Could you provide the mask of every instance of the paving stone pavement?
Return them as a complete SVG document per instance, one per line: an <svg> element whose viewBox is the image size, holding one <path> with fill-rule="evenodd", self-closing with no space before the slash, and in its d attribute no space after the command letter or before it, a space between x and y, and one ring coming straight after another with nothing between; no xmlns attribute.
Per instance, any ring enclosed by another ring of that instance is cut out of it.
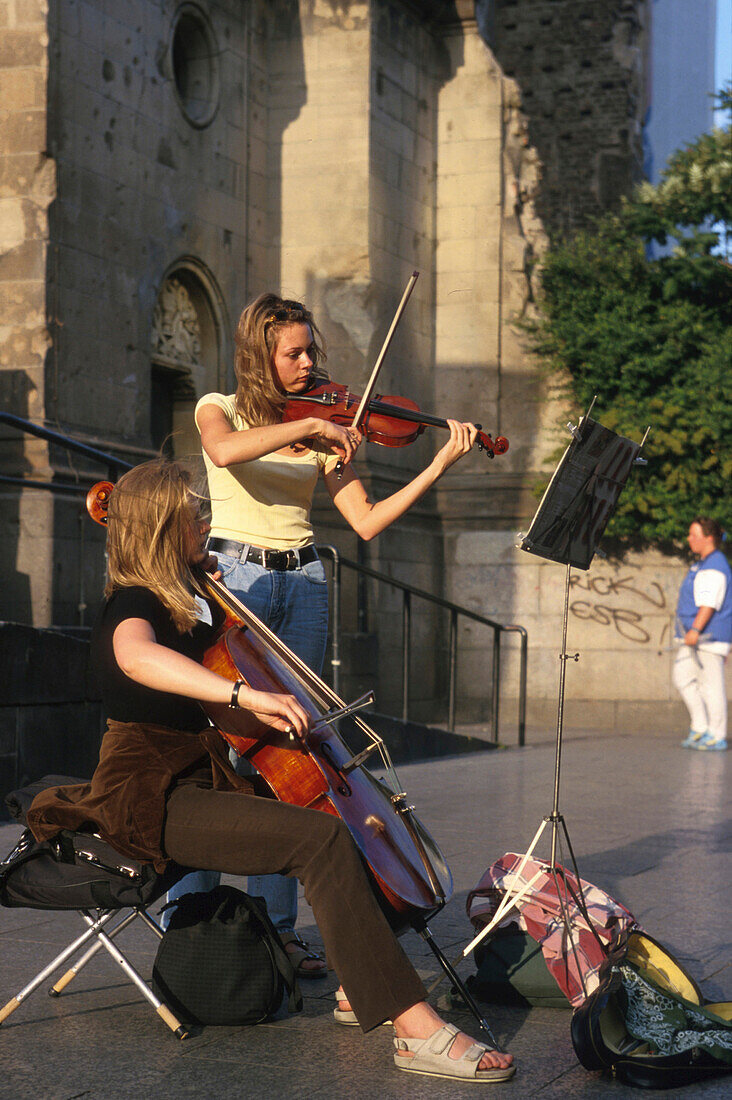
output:
<svg viewBox="0 0 732 1100"><path fill-rule="evenodd" d="M475 1092L467 1085L400 1074L391 1064L390 1033L386 1027L368 1035L335 1025L331 1015L336 978L302 984L305 1004L302 1014L250 1028L211 1027L180 1044L105 955L97 957L61 997L52 999L39 989L0 1029L0 1097L15 1100L107 1100L257 1097L369 1100L442 1100ZM574 733L563 748L560 802L581 874L627 905L645 929L668 946L696 977L708 999L732 998L730 955L730 786L732 755L682 751L679 735L609 736ZM455 897L431 923L432 933L453 959L472 935L464 910L465 896L487 865L506 851L524 849L553 803L554 748L546 743L402 766L398 773L420 815L445 852L455 879ZM485 1011L501 1043L516 1055L519 1070L513 1081L499 1087L499 1094L516 1098L627 1097L640 1093L580 1067L570 1043L568 1010L490 1007ZM16 993L43 963L82 929L77 915L0 909L0 1004ZM153 938L142 928L122 936L132 960L149 977L155 949ZM411 932L404 939L406 949L428 983L436 976L436 964L424 942ZM730 1096L730 1077L663 1095L715 1099ZM302 899L298 926L307 939L319 942L309 909ZM13 824L0 826L0 852L8 852L20 830ZM471 1016L451 1008L450 1019L470 1030ZM458 968L464 977L475 969L468 959ZM432 999L445 1006L444 983ZM549 855L548 830L538 851Z"/></svg>

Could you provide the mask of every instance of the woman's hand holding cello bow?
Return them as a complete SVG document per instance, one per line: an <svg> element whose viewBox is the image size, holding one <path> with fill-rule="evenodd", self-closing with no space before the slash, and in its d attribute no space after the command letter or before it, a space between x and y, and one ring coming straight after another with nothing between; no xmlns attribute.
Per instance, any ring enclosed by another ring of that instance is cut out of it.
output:
<svg viewBox="0 0 732 1100"><path fill-rule="evenodd" d="M289 694L254 690L241 680L235 683L189 658L158 643L152 628L146 620L130 618L116 626L113 637L114 656L121 670L132 680L151 689L197 700L203 704L220 704L250 711L263 725L305 739L309 726L309 716L295 697Z"/></svg>

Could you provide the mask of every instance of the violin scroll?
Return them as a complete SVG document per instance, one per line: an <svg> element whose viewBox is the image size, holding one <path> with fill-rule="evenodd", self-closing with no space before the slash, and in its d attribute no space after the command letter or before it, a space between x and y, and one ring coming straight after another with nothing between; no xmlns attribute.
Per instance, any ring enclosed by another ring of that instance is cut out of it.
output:
<svg viewBox="0 0 732 1100"><path fill-rule="evenodd" d="M89 490L86 497L86 505L88 513L93 520L103 526L107 527L109 501L114 487L113 483L108 481L101 481L92 486Z"/></svg>
<svg viewBox="0 0 732 1100"><path fill-rule="evenodd" d="M489 435L480 430L481 426L477 424L478 434L475 445L478 449L487 453L488 457L492 459L496 455L501 455L507 452L509 448L509 442L507 438L502 436L498 436L494 439Z"/></svg>

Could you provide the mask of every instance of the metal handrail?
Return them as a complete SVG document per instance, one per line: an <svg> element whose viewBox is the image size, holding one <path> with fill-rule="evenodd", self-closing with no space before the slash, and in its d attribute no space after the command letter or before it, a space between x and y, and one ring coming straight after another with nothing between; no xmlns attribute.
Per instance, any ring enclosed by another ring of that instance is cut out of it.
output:
<svg viewBox="0 0 732 1100"><path fill-rule="evenodd" d="M315 547L319 554L332 560L332 593L333 615L332 648L333 689L339 692L341 637L341 568L346 567L361 576L366 576L402 592L402 721L409 721L410 670L411 656L411 599L415 597L448 610L450 614L449 647L448 728L454 731L456 703L458 617L462 616L491 628L493 633L491 732L493 741L498 742L500 706L500 664L501 636L505 633L517 633L520 638L518 743L522 747L525 743L528 635L526 629L515 624L505 625L469 609L341 556L337 548L330 544L320 544Z"/></svg>
<svg viewBox="0 0 732 1100"><path fill-rule="evenodd" d="M331 647L332 686L338 694L341 668L341 567L347 567L362 577L368 577L402 591L402 721L409 721L410 668L411 660L411 600L413 596L448 610L450 614L449 645L448 728L454 731L456 704L458 615L487 626L493 630L491 731L493 742L498 742L500 697L500 664L501 634L517 633L520 637L518 741L519 746L525 745L527 666L528 637L526 629L515 624L505 625L452 602L341 556L336 547L328 543L316 546L319 554L332 558L332 589L333 623ZM29 434L33 434L68 450L82 454L107 466L110 480L116 481L120 470L131 470L132 464L111 454L9 413L0 411L0 421ZM72 492L83 491L81 486L70 483L34 480L0 474L0 482L57 492Z"/></svg>
<svg viewBox="0 0 732 1100"><path fill-rule="evenodd" d="M128 470L132 468L132 464L127 462L99 449L72 439L62 434L10 413L0 411L0 421L28 434L31 434L56 444L67 450L75 452L97 460L107 466L111 481L117 480L119 469ZM22 483L27 485L31 484L27 479L15 478L0 474L0 480L7 483ZM50 488L52 483L33 482L33 487Z"/></svg>

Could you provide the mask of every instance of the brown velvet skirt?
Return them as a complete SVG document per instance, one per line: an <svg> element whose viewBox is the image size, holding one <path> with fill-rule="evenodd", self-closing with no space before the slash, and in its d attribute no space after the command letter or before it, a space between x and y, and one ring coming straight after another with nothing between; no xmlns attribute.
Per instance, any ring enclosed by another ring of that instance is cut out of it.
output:
<svg viewBox="0 0 732 1100"><path fill-rule="evenodd" d="M99 763L89 783L47 789L36 797L27 814L28 825L38 841L48 839L63 829L77 830L91 827L122 854L153 864L159 872L170 859L163 852L162 838L164 829L166 799L171 790L194 775L197 785L245 794L252 794L251 782L235 774L228 761L228 748L218 733L210 727L201 733L187 733L160 726L110 721L101 745Z"/></svg>

